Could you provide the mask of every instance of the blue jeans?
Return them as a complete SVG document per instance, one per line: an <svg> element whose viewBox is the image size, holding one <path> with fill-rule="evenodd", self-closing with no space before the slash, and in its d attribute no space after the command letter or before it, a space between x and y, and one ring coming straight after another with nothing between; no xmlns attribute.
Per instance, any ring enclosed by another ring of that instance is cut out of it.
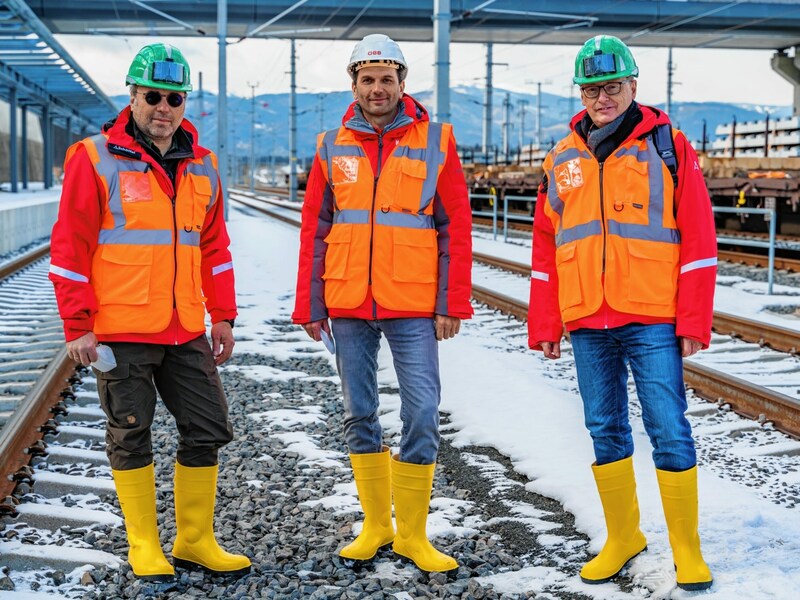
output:
<svg viewBox="0 0 800 600"><path fill-rule="evenodd" d="M400 415L402 423L400 458L402 462L425 465L435 463L440 439L438 410L441 389L439 375L438 351L433 318L410 318L371 320L337 318L332 320L332 329L336 345L336 359L343 390L345 418L344 423L345 441L351 454L376 453L382 451L382 432L377 413L379 405L377 378L377 359L381 335L385 335L391 351L400 389L401 405Z"/></svg>
<svg viewBox="0 0 800 600"><path fill-rule="evenodd" d="M633 454L633 442L629 420L627 386L628 372L626 363L630 364L642 412L644 426L653 447L653 458L656 468L669 471L683 471L696 465L696 455L690 425L684 414L687 408L683 376L683 366L679 342L672 324L643 325L629 324L624 326L605 330L581 329L570 333L576 365L579 387L584 406L585 423L591 434L597 464L601 465L624 459Z"/></svg>

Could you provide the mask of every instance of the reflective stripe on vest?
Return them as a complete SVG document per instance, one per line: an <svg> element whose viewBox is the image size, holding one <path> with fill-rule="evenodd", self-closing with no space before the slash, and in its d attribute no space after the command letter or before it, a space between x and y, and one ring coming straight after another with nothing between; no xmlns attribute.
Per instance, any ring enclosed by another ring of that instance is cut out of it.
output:
<svg viewBox="0 0 800 600"><path fill-rule="evenodd" d="M163 331L172 319L173 307L177 309L181 325L189 331L203 331L205 311L203 304L200 244L201 233L206 214L215 201L218 189L217 178L212 155L186 163L183 176L178 179L174 200L162 190L150 165L146 161L110 154L105 135L97 135L80 142L85 148L107 193L101 200L101 228L98 233L98 247L93 258L91 280L98 302L94 331L99 334L120 333L153 333Z"/></svg>
<svg viewBox="0 0 800 600"><path fill-rule="evenodd" d="M376 187L369 159L355 134L346 128L326 132L318 137L318 154L323 175L333 190L334 202L333 226L327 238L324 279L326 306L333 308L355 308L364 301L371 280L373 296L380 305L393 310L432 312L435 306L438 259L435 225L432 212L438 178L444 165L451 132L450 125L424 122L409 127L382 166Z"/></svg>
<svg viewBox="0 0 800 600"><path fill-rule="evenodd" d="M672 180L650 139L630 140L605 160L602 170L577 133L573 132L548 154L544 166L548 181L546 214L554 224L556 246L556 265L559 277L559 302L563 320L567 323L592 314L599 309L604 298L613 309L632 314L673 317L676 309L680 235L674 219Z"/></svg>

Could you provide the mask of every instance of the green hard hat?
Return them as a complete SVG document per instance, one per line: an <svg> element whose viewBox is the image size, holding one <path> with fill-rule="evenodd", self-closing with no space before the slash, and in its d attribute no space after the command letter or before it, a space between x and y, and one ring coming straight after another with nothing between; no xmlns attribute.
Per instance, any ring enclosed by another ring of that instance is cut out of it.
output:
<svg viewBox="0 0 800 600"><path fill-rule="evenodd" d="M606 35L598 35L585 42L575 59L575 74L572 82L579 85L595 83L626 77L638 77L639 71L631 52L624 42L617 37Z"/></svg>
<svg viewBox="0 0 800 600"><path fill-rule="evenodd" d="M126 85L140 85L160 89L188 92L192 90L189 66L181 51L173 46L161 43L145 45L137 54L131 64L126 79Z"/></svg>

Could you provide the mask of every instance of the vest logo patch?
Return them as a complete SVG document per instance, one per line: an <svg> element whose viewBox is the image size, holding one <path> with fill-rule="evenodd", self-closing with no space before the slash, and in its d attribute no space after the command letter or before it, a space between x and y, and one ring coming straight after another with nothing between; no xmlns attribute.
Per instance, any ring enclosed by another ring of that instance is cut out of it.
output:
<svg viewBox="0 0 800 600"><path fill-rule="evenodd" d="M574 158L554 168L557 190L559 194L577 188L582 187L584 183L584 179L580 164L580 159Z"/></svg>
<svg viewBox="0 0 800 600"><path fill-rule="evenodd" d="M336 156L332 158L332 167L331 180L334 185L349 183L356 183L358 178L358 169L359 161L358 157L352 156Z"/></svg>

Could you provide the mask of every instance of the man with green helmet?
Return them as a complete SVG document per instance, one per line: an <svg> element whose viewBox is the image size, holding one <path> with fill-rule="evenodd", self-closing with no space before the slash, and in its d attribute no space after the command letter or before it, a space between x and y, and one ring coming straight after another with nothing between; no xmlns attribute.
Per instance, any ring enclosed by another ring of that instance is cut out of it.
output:
<svg viewBox="0 0 800 600"><path fill-rule="evenodd" d="M187 92L192 90L189 65L180 50L158 42L143 47L132 62L125 81L130 87L130 104L103 127L102 133L75 143L67 152L59 216L52 233L50 272L64 324L68 356L84 365L97 364L99 342L111 349L117 363L104 373L95 367L98 392L107 420L106 448L128 533L130 566L138 578L159 582L174 582L174 569L161 548L157 520L154 459L150 432L157 393L176 420L179 434L174 477L174 492L177 533L171 555L175 566L235 576L251 570L248 557L226 552L216 542L213 520L218 470L218 450L233 438L227 404L216 367L230 358L234 344L232 328L237 313L232 262L223 210L223 196L215 155L198 144L196 129L184 118ZM206 311L212 321L210 346L205 334Z"/></svg>
<svg viewBox="0 0 800 600"><path fill-rule="evenodd" d="M560 358L563 327L569 331L587 428L593 440L595 462L592 466L609 534L601 551L581 569L581 580L594 585L614 578L631 559L646 549L647 542L640 528L633 462L633 438L628 416L628 367L633 375L645 430L650 439L679 588L702 591L712 585L712 575L702 556L699 537L696 452L688 418L681 359L709 346L717 259L713 212L694 149L661 110L636 103L638 69L630 49L616 37L600 34L587 41L576 56L574 75L585 110L572 118L569 134L547 154L535 212L529 318L529 346L550 359Z"/></svg>

